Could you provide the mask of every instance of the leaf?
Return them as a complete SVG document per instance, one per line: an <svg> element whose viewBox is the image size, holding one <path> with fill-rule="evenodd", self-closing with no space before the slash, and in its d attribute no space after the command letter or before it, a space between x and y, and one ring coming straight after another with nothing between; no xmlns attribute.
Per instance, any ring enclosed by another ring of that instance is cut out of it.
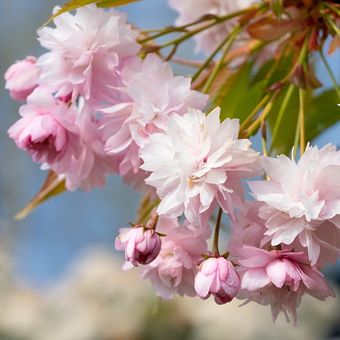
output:
<svg viewBox="0 0 340 340"><path fill-rule="evenodd" d="M311 141L317 137L328 128L340 120L340 110L337 104L337 95L335 90L328 90L318 95L314 94L312 95L307 93L305 112L305 127L306 141ZM299 107L298 90L295 88L286 108L277 136L272 148L276 153L282 153L289 154L294 143L294 136L297 123ZM283 97L286 92L286 91L276 100L269 116L269 124L272 132L276 121L278 112L282 103Z"/></svg>
<svg viewBox="0 0 340 340"><path fill-rule="evenodd" d="M141 0L70 0L64 4L61 8L50 17L46 24L47 24L57 17L63 13L77 9L77 8L85 6L91 4L95 4L99 7L115 7L119 6L126 5L133 2L139 1Z"/></svg>
<svg viewBox="0 0 340 340"><path fill-rule="evenodd" d="M311 141L317 137L328 128L340 120L340 109L337 105L338 101L336 91L334 90L328 90L313 97L310 102L307 109L306 114L305 122L306 138L307 141Z"/></svg>
<svg viewBox="0 0 340 340"><path fill-rule="evenodd" d="M99 7L116 7L126 5L130 3L136 2L142 0L102 0L96 5Z"/></svg>
<svg viewBox="0 0 340 340"><path fill-rule="evenodd" d="M299 106L298 89L294 87L292 94L290 97L284 112L281 123L277 132L275 140L271 146L271 149L275 151L275 153L280 154L280 153L289 154L294 144L295 132L297 124ZM273 106L270 112L268 117L270 130L272 134L277 121L279 112L288 89L285 89L276 99L273 103Z"/></svg>
<svg viewBox="0 0 340 340"><path fill-rule="evenodd" d="M272 9L274 13L277 16L275 17L280 17L282 15L283 11L283 5L282 0L273 0L271 4Z"/></svg>
<svg viewBox="0 0 340 340"><path fill-rule="evenodd" d="M266 78L268 85L268 89L274 84L283 80L289 72L292 66L292 58L291 54L286 56L281 56L279 59L271 60L265 63L258 69L253 78L252 82L253 84L262 80Z"/></svg>
<svg viewBox="0 0 340 340"><path fill-rule="evenodd" d="M97 3L99 1L97 0L71 0L67 2L57 11L49 18L46 24L47 24L50 22L58 16L66 12L74 10L80 7L82 7L93 3Z"/></svg>
<svg viewBox="0 0 340 340"><path fill-rule="evenodd" d="M265 41L269 41L278 39L287 33L295 32L302 28L302 24L300 20L296 19L286 20L269 17L264 17L249 25L247 31L253 38Z"/></svg>
<svg viewBox="0 0 340 340"><path fill-rule="evenodd" d="M27 217L32 211L46 200L63 192L66 191L65 180L59 177L58 175L51 171L50 170L45 181L38 193L22 210L15 215L15 220L21 220Z"/></svg>
<svg viewBox="0 0 340 340"><path fill-rule="evenodd" d="M264 81L260 81L250 87L251 79L251 72L253 64L251 63L246 63L241 67L239 71L231 75L220 88L214 103L221 107L221 119L223 120L228 117L233 118L238 118L242 122L256 106L262 98L266 82Z"/></svg>
<svg viewBox="0 0 340 340"><path fill-rule="evenodd" d="M227 117L235 117L235 111L240 100L248 86L249 82L250 73L252 65L251 63L245 63L238 71L228 76L226 80L222 85L218 91L215 98L214 103L216 105L221 106L222 112L223 117L220 118L224 119Z"/></svg>

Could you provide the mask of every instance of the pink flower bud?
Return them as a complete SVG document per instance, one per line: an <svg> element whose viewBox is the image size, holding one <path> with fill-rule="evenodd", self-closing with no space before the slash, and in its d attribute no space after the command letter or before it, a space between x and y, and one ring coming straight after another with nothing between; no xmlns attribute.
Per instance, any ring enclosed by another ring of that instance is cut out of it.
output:
<svg viewBox="0 0 340 340"><path fill-rule="evenodd" d="M37 80L40 73L40 69L36 65L36 58L30 56L25 59L17 62L8 68L5 74L5 79L6 83L5 87L9 90L12 98L19 101L25 101L26 99L32 92L37 86Z"/></svg>
<svg viewBox="0 0 340 340"><path fill-rule="evenodd" d="M217 304L224 304L231 301L238 293L240 288L240 279L232 263L221 256L217 258L212 257L207 259L201 264L198 272L195 278L195 290L198 296L203 299L207 299L212 294Z"/></svg>
<svg viewBox="0 0 340 340"><path fill-rule="evenodd" d="M138 264L145 265L150 263L155 260L159 253L161 249L161 241L160 236L156 233L154 229L146 228L142 226L137 226L126 232L124 230L116 239L115 244L116 250L125 250L125 255L126 261L130 263L135 266L138 266Z"/></svg>
<svg viewBox="0 0 340 340"><path fill-rule="evenodd" d="M8 133L20 149L27 151L35 162L40 163L47 163L53 165L53 169L62 172L66 170L72 158L79 154L79 139L77 126L75 124L76 112L63 103L57 102L51 94L45 89L38 88L27 98L27 104L21 107L20 112L22 116L16 123L9 128Z"/></svg>

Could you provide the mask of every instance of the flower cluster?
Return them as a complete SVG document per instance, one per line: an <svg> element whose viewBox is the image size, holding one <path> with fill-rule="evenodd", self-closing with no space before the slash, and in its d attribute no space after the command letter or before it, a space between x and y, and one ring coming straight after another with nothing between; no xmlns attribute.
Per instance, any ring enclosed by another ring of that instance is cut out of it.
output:
<svg viewBox="0 0 340 340"><path fill-rule="evenodd" d="M78 9L75 14L64 13L54 19L55 27L45 27L39 31L39 42L49 51L38 58L29 57L11 66L5 75L6 87L14 99L27 102L19 109L21 117L7 132L21 150L25 150L42 168L52 171L64 180L68 190L82 189L87 190L104 185L107 174L118 174L145 194L137 221L131 228L121 229L115 243L116 249L125 252L125 269L142 266L142 278L151 280L158 296L168 299L176 294L207 299L212 295L217 304L229 303L235 297L271 306L274 319L282 312L296 321L296 310L304 293L322 300L334 294L321 271L326 263L334 263L340 255L340 152L331 144L320 149L309 145L299 160L282 155L275 158L262 156L252 149L250 139L240 137L240 120L227 118L220 108L207 109L209 96L193 88L191 78L175 75L169 63L162 60L160 55L141 50L139 32L126 23L126 16L114 10L105 10L89 5ZM170 0L171 5L181 13L178 23L183 24L197 20L206 14L222 16L249 6L254 1L194 1ZM198 50L210 51L227 36L234 21L225 21L197 35ZM232 227L231 237L224 253L219 251L219 235L223 213L229 217ZM218 209L212 249L208 246L211 233L211 222ZM255 178L248 182L254 201L245 201L245 180Z"/></svg>

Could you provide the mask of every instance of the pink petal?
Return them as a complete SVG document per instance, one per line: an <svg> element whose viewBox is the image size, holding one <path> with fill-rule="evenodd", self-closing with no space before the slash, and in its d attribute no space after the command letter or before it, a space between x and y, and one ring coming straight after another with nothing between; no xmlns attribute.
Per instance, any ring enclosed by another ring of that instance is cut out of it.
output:
<svg viewBox="0 0 340 340"><path fill-rule="evenodd" d="M268 276L271 281L276 287L281 288L283 285L285 281L286 275L286 267L285 263L280 260L276 260L268 264L266 268L266 272Z"/></svg>
<svg viewBox="0 0 340 340"><path fill-rule="evenodd" d="M264 287L270 283L270 280L266 273L265 269L261 268L256 268L258 269L251 269L245 272L242 278L241 283L241 289L246 289L250 291L253 291Z"/></svg>

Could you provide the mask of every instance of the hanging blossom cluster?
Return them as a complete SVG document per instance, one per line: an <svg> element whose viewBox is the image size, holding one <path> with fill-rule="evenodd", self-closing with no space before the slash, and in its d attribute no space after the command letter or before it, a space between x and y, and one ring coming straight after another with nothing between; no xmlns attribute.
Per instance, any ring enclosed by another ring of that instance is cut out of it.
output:
<svg viewBox="0 0 340 340"><path fill-rule="evenodd" d="M296 310L304 293L322 300L334 294L320 270L328 263L334 263L340 255L340 151L330 144L320 149L309 145L299 160L282 155L275 158L262 156L252 149L249 139L240 137L239 119L221 118L226 116L219 107L208 109L208 95L193 89L191 78L175 75L170 65L157 54L140 52L139 32L126 23L126 16L114 10L105 10L89 5L78 9L75 14L64 13L54 19L55 27L45 27L38 31L39 41L48 52L37 58L30 56L12 65L5 74L6 86L13 99L27 102L19 110L21 118L8 130L10 138L46 170L53 171L69 190L87 190L105 185L106 175L117 174L146 195L136 224L129 228L121 229L115 243L116 249L125 252L125 270L141 266L143 279L150 280L158 296L168 300L176 294L207 299L212 295L217 304L224 304L236 298L271 306L274 319L282 312L296 321ZM250 5L254 1L194 1L171 0L169 4L180 12L178 25L199 19L203 14L224 15ZM209 52L230 30L232 22L221 24L197 35L197 49ZM230 217L232 228L231 237L223 252L219 251L219 234L223 212ZM211 235L211 222L218 209L212 249L208 246ZM245 180L255 178L248 182L254 201L245 201Z"/></svg>

